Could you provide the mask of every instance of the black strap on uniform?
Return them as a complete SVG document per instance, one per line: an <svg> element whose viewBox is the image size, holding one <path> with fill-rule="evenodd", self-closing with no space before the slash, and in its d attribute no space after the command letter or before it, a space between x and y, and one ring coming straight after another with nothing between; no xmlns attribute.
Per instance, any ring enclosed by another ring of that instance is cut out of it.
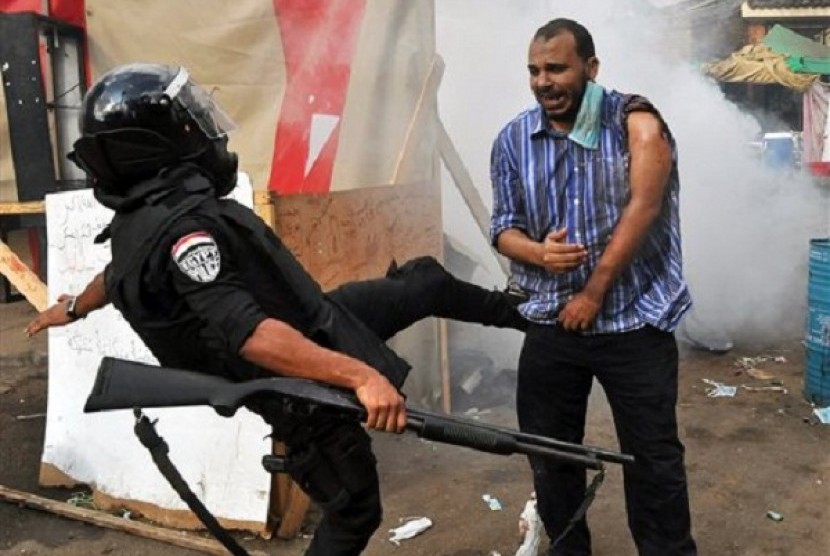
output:
<svg viewBox="0 0 830 556"><path fill-rule="evenodd" d="M238 544L235 540L220 524L190 488L168 456L169 446L157 432L154 426L154 422L144 415L139 408L135 408L134 413L136 420L134 430L141 443L148 449L156 466L171 486L205 526L212 535L234 556L249 556L248 552Z"/></svg>
<svg viewBox="0 0 830 556"><path fill-rule="evenodd" d="M569 534L578 521L584 518L587 511L594 499L599 488L604 481L605 473L605 468L603 465L594 476L590 484L586 490L585 497L569 521L565 528L551 544L549 550L552 554L553 549Z"/></svg>

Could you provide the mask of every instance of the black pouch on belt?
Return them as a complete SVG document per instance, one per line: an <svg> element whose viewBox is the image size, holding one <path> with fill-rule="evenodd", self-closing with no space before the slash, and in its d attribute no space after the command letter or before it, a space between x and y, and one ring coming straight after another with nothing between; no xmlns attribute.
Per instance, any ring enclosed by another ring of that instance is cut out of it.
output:
<svg viewBox="0 0 830 556"><path fill-rule="evenodd" d="M342 485L330 462L321 453L315 444L310 444L299 450L291 450L286 457L285 466L289 474L308 495L325 510L337 510L345 507L349 500L350 494Z"/></svg>
<svg viewBox="0 0 830 556"><path fill-rule="evenodd" d="M320 449L332 464L343 486L349 493L354 494L360 493L377 481L376 466L377 460L371 450L371 439L360 427L342 427L337 432L334 441L330 443L320 444Z"/></svg>

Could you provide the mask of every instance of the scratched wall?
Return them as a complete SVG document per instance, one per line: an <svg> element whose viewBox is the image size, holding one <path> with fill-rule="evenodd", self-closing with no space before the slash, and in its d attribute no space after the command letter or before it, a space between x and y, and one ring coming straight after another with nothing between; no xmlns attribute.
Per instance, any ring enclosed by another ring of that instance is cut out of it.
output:
<svg viewBox="0 0 830 556"><path fill-rule="evenodd" d="M48 410L40 481L45 485L83 483L91 485L121 506L136 509L167 525L192 528L197 522L186 513L186 507L153 466L148 454L132 433L133 417L129 410L86 415L81 410L91 389L100 358L107 355L151 363L156 361L116 310L109 306L70 326L49 330L49 353ZM270 490L270 476L262 470L259 460L271 447L265 438L269 431L259 418L243 410L233 419L219 418L212 410L204 408L177 408L162 410L148 410L146 414L159 419L158 429L171 446L171 457L193 489L213 512L230 526L259 531L265 524ZM93 237L110 221L111 213L95 201L90 190L83 190L46 196L49 267L49 295L52 302L63 292L77 293L110 259L109 246L93 245Z"/></svg>

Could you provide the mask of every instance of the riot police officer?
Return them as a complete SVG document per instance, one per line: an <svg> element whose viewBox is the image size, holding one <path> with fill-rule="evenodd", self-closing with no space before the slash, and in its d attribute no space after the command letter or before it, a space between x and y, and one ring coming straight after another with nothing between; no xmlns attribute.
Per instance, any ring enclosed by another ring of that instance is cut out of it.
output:
<svg viewBox="0 0 830 556"><path fill-rule="evenodd" d="M232 121L191 78L185 68L153 64L131 64L111 70L95 82L84 98L81 114L81 135L69 157L87 173L98 201L116 212L103 237L111 239L112 261L78 296L61 296L57 304L40 314L26 329L31 334L50 326L67 324L112 301L162 365L195 370L240 381L275 374L313 379L352 390L366 409L368 428L401 433L406 425L405 403L399 391L410 366L382 342L417 320L432 315L522 330L524 322L504 295L457 280L433 259L425 256L393 269L384 278L347 284L325 294L270 229L251 210L223 198L235 185L238 157L227 150L227 134L234 128ZM379 485L369 437L358 424L317 416L303 418L285 415L268 401L253 399L247 405L273 426L276 437L286 442L289 473L322 509L323 516L307 554L326 556L360 554L381 520Z"/></svg>

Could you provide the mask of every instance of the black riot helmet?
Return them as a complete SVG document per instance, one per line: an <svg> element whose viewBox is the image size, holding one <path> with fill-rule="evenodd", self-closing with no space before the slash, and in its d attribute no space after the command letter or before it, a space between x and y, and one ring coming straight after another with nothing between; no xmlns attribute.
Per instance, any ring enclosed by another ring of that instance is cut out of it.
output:
<svg viewBox="0 0 830 556"><path fill-rule="evenodd" d="M118 67L101 76L89 89L83 100L80 117L81 137L74 144L74 150L68 157L87 173L97 191L109 195L123 196L135 183L154 177L163 169L182 162L191 162L203 169L213 183L218 195L225 195L236 183L237 156L227 150L227 134L236 127L231 120L204 90L193 81L185 68L159 64L135 63Z"/></svg>

